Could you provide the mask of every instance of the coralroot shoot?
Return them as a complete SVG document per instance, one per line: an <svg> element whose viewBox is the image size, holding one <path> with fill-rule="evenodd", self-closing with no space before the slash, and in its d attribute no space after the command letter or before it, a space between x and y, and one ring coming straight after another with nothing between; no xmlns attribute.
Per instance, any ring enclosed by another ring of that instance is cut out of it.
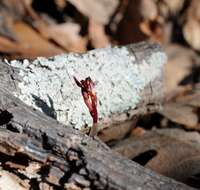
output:
<svg viewBox="0 0 200 190"><path fill-rule="evenodd" d="M97 124L98 120L97 103L97 97L94 88L94 83L90 77L88 77L84 80L79 81L79 80L75 79L77 78L75 76L74 79L78 87L79 86L81 88L81 92L85 103L88 108L93 120L93 126L91 130L89 135L91 136L95 136L97 133Z"/></svg>

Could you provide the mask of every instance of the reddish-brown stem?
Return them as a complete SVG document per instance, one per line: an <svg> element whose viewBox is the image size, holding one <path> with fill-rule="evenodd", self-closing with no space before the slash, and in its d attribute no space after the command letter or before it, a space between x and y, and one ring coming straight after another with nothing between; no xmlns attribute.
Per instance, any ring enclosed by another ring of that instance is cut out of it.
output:
<svg viewBox="0 0 200 190"><path fill-rule="evenodd" d="M89 135L91 136L95 136L97 133L97 124L98 120L97 103L97 99L96 94L94 90L94 84L90 77L88 77L84 80L79 81L79 80L75 79L77 78L75 76L74 79L78 87L79 86L81 88L81 92L85 103L88 108L93 120L93 126L91 130Z"/></svg>

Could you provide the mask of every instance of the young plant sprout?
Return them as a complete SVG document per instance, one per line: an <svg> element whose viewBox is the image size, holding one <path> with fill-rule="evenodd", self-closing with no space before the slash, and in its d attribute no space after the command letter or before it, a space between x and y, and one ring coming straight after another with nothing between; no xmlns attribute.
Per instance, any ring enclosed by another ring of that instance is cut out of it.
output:
<svg viewBox="0 0 200 190"><path fill-rule="evenodd" d="M77 77L73 77L78 87L79 86L81 88L81 92L85 103L89 110L90 114L92 117L93 121L93 125L90 131L89 136L95 136L97 133L97 124L98 120L97 103L97 98L96 94L94 90L94 83L90 77L88 77L84 80L82 80L80 81L75 78Z"/></svg>

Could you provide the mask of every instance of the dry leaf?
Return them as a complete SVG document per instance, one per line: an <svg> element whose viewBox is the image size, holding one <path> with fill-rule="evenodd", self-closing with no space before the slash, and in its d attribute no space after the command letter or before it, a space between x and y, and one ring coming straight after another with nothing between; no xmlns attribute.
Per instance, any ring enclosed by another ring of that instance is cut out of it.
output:
<svg viewBox="0 0 200 190"><path fill-rule="evenodd" d="M9 39L10 40L17 41L16 36L14 33L11 28L13 24L13 22L17 20L22 19L25 14L25 10L20 0L1 0L0 3L0 35Z"/></svg>
<svg viewBox="0 0 200 190"><path fill-rule="evenodd" d="M155 20L158 15L158 11L157 9L156 2L153 0L141 0L140 6L139 10L140 8L140 12L144 20L153 20L151 21Z"/></svg>
<svg viewBox="0 0 200 190"><path fill-rule="evenodd" d="M26 19L27 20L32 21L32 19L39 19L39 17L36 13L32 8L31 6L32 0L1 0L0 3L0 10L1 24L4 23L4 26L8 27L10 30L9 26L13 24L12 23L16 21L20 21L24 20L25 17Z"/></svg>
<svg viewBox="0 0 200 190"><path fill-rule="evenodd" d="M183 93L178 94L169 101L167 101L164 105L164 109L159 112L170 120L179 124L185 125L184 126L185 128L190 129L200 130L199 121L199 111L198 113L200 102L200 86L198 85L197 85L191 90L185 91L183 95Z"/></svg>
<svg viewBox="0 0 200 190"><path fill-rule="evenodd" d="M39 187L41 190L54 190L54 188L48 184L44 182L40 182Z"/></svg>
<svg viewBox="0 0 200 190"><path fill-rule="evenodd" d="M68 1L72 4L81 12L85 15L94 20L103 24L107 24L109 22L110 18L114 12L117 7L119 3L119 1L117 0L77 0L66 0Z"/></svg>
<svg viewBox="0 0 200 190"><path fill-rule="evenodd" d="M11 18L15 21L16 20L22 19L25 15L25 7L23 5L22 1L26 1L24 0L1 0L0 3L0 12L3 13L8 16L13 17Z"/></svg>
<svg viewBox="0 0 200 190"><path fill-rule="evenodd" d="M184 104L174 103L169 103L165 105L163 111L160 113L162 114L166 117L172 121L186 126L186 127L191 129L196 127L198 123L198 117L197 113L194 112L194 108L190 106ZM187 103L186 101L185 103Z"/></svg>
<svg viewBox="0 0 200 190"><path fill-rule="evenodd" d="M145 21L141 22L139 26L141 31L145 34L152 40L158 42L163 42L164 40L164 33L163 26L159 24L156 20L154 21L146 20L148 21Z"/></svg>
<svg viewBox="0 0 200 190"><path fill-rule="evenodd" d="M186 40L194 49L199 50L200 50L200 23L199 21L194 19L190 19L185 25L183 29L183 33Z"/></svg>
<svg viewBox="0 0 200 190"><path fill-rule="evenodd" d="M17 43L10 40L6 38L0 36L0 51L6 53L10 53L8 54L13 53L13 54L17 53L20 53L22 51L24 51L20 49L22 48L18 46L17 48Z"/></svg>
<svg viewBox="0 0 200 190"><path fill-rule="evenodd" d="M118 152L127 157L142 164L151 169L162 174L180 181L185 182L192 176L200 173L200 135L196 132L186 132L182 130L178 129L160 129L158 130L147 131L141 136L135 136L125 140L117 144L113 149Z"/></svg>
<svg viewBox="0 0 200 190"><path fill-rule="evenodd" d="M39 17L31 7L31 0L2 0L0 3L0 16L1 20L0 25L0 50L2 53L6 53L10 54L12 58L20 57L21 58L33 58L39 56L52 56L64 52L63 50L51 42L46 40L35 31L32 27L22 21L25 16L28 21L36 20L34 21L40 21ZM31 24L34 25L34 23Z"/></svg>
<svg viewBox="0 0 200 190"><path fill-rule="evenodd" d="M28 187L26 187L22 186L23 182L21 179L17 178L17 176L11 173L6 171L0 170L0 189L3 190L26 190L30 188Z"/></svg>
<svg viewBox="0 0 200 190"><path fill-rule="evenodd" d="M20 51L20 55L21 53L23 57L31 58L39 56L51 56L59 54L64 52L63 50L51 43L44 39L36 32L30 27L26 24L22 22L16 22L14 25L12 30L14 31L17 36L18 40L18 41L16 44L16 52L17 52L18 47Z"/></svg>
<svg viewBox="0 0 200 190"><path fill-rule="evenodd" d="M89 24L89 28L88 30L89 34L89 38L91 41L92 46L95 48L102 48L108 46L110 42L109 41L108 37L105 33L105 28L103 24L99 23L96 22L91 19L90 18Z"/></svg>
<svg viewBox="0 0 200 190"><path fill-rule="evenodd" d="M198 57L196 55L194 52L187 48L185 48L176 44L171 44L167 46L166 46L165 50L168 56L168 61L165 67L165 92L168 93L171 91L175 90L179 84L185 77L191 73L192 67L196 64L194 60Z"/></svg>
<svg viewBox="0 0 200 190"><path fill-rule="evenodd" d="M64 190L81 190L82 188L77 186L76 184L72 182L73 183L65 183L65 187Z"/></svg>
<svg viewBox="0 0 200 190"><path fill-rule="evenodd" d="M186 23L183 28L183 33L184 37L189 44L190 45L195 49L198 50L200 50L200 35L199 37L200 29L200 11L199 13L200 5L199 0L192 0L189 8L188 9L187 14Z"/></svg>
<svg viewBox="0 0 200 190"><path fill-rule="evenodd" d="M79 33L80 33L80 27L78 24L74 23L62 23L64 24L59 24L51 25L47 26L44 30L45 33L48 38L54 41L58 44L63 48L68 51L79 52L85 52L86 50L87 42L86 38L81 37Z"/></svg>
<svg viewBox="0 0 200 190"><path fill-rule="evenodd" d="M185 0L162 0L168 7L170 12L174 14L179 12L182 8L184 6Z"/></svg>
<svg viewBox="0 0 200 190"><path fill-rule="evenodd" d="M200 11L199 13L200 5L199 0L191 0L190 6L189 7L187 15L188 14L187 16L189 20L191 18L198 20L200 19Z"/></svg>
<svg viewBox="0 0 200 190"><path fill-rule="evenodd" d="M11 27L13 23L13 21L11 17L6 15L7 14L0 13L0 35L3 37L5 37L9 39L9 40L16 41L17 39L15 34L11 31Z"/></svg>
<svg viewBox="0 0 200 190"><path fill-rule="evenodd" d="M118 140L122 138L129 133L134 126L137 121L136 117L135 120L132 120L116 124L111 127L106 128L100 131L98 137L104 142L111 142L115 140Z"/></svg>

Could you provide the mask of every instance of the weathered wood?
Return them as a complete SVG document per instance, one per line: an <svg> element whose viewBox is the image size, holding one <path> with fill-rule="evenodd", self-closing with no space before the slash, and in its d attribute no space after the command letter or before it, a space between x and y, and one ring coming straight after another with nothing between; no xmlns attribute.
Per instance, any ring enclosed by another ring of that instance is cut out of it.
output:
<svg viewBox="0 0 200 190"><path fill-rule="evenodd" d="M86 187L89 189L106 189L111 190L115 189L124 190L142 189L149 190L166 190L170 189L177 190L188 190L192 188L144 168L133 162L124 158L118 154L111 151L106 145L102 143L96 138L91 138L76 130L69 127L65 127L57 121L34 109L26 105L5 89L0 89L0 107L1 111L0 116L1 125L0 142L0 154L1 170L8 170L12 175L9 175L9 179L14 174L19 178L24 180L29 186L46 189L55 189L60 187L63 189L83 189Z"/></svg>
<svg viewBox="0 0 200 190"><path fill-rule="evenodd" d="M133 102L129 98L125 97L119 98L121 104L128 104L122 109L119 107L113 112L102 118L101 124L117 122L127 120L138 114L147 113L151 108L154 110L158 108L162 99L162 71L165 60L165 54L161 51L159 46L149 43L142 43L121 48L111 48L93 51L85 55L70 54L47 59L39 59L34 62L24 61L25 62L0 63L0 126L1 130L0 137L0 174L6 179L12 183L18 181L16 187L23 184L23 188L31 189L87 189L130 190L137 189L154 190L159 189L188 190L192 188L144 168L112 151L103 143L97 138L92 138L68 126L61 124L56 120L46 115L55 116L58 110L53 109L58 103L63 104L67 101L73 101L77 96L79 104L82 99L79 89L74 86L76 85L69 79L75 74L82 78L87 77L88 73L99 83L104 82L101 86L97 87L97 95L104 86L106 90L112 82L113 84L112 88L119 87L113 95L118 97L132 93L128 85L124 90L122 85L134 83L133 88L133 95L140 97ZM67 93L65 90L65 98L61 97L61 101L56 103L59 97L56 90L58 83L63 91L62 86L71 85L71 88L67 87L71 96L67 98ZM100 60L101 66L114 69L111 71L99 69L95 71L98 61L94 63L95 59ZM56 93L54 97L50 92L49 86L52 88L51 84L55 87L51 90ZM121 85L117 79L118 74L120 80L127 81ZM33 97L41 103L33 105ZM104 92L103 97L112 96ZM46 79L52 79L51 83L45 82ZM70 73L69 68L78 72ZM112 77L105 76L107 71ZM30 103L34 107L29 107L26 103ZM43 113L36 108L43 108ZM61 111L68 113L66 108ZM60 76L59 80L53 77ZM61 75L68 72L65 77ZM74 63L70 66L70 60ZM1 179L0 183L5 185ZM81 67L81 72L77 69ZM77 106L74 102L72 106ZM116 69L119 63L120 67ZM115 78L113 73L117 74ZM109 98L108 102L113 100ZM109 66L112 62L113 66ZM126 103L130 100L130 104ZM56 112L48 112L53 110ZM16 179L12 178L16 175ZM78 114L72 111L75 115ZM105 101L102 102L107 105Z"/></svg>
<svg viewBox="0 0 200 190"><path fill-rule="evenodd" d="M0 63L0 88L6 88L25 103L33 107L42 111L46 114L56 119L65 125L74 127L81 130L92 126L92 119L88 110L84 102L79 88L73 80L73 75L80 79L84 79L89 76L96 83L95 90L97 94L97 106L99 118L99 125L102 129L131 119L135 116L148 113L160 109L163 93L163 70L166 60L166 56L158 44L143 42L143 43L133 44L128 46L100 49L91 51L85 54L69 54L57 56L50 58L39 58L33 61L23 60L25 61L11 61L11 63Z"/></svg>

